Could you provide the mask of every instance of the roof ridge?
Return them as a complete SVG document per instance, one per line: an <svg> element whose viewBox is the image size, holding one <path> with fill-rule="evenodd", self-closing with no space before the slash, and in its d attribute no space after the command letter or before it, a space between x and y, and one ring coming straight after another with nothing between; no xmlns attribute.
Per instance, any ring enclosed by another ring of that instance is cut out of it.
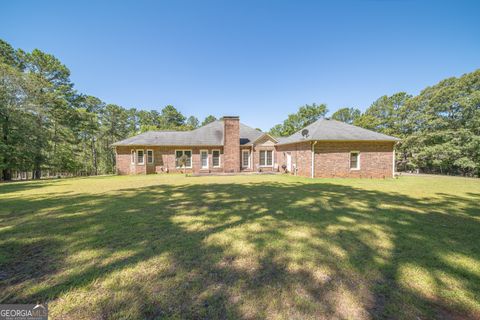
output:
<svg viewBox="0 0 480 320"><path fill-rule="evenodd" d="M257 131L261 133L267 133L263 131L256 128L254 128L241 122L240 121L240 125L244 125L242 126L247 127L249 128Z"/></svg>
<svg viewBox="0 0 480 320"><path fill-rule="evenodd" d="M199 127L189 131L193 131L192 132L206 127L218 122L222 122L222 120L218 119L215 120Z"/></svg>
<svg viewBox="0 0 480 320"><path fill-rule="evenodd" d="M184 132L193 131L191 130L150 130L146 131L142 133L139 134L150 133L156 133L173 132Z"/></svg>

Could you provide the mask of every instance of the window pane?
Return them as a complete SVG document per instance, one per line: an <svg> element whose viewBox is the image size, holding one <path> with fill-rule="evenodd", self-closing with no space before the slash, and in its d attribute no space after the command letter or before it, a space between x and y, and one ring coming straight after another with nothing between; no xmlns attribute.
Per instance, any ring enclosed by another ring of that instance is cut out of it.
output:
<svg viewBox="0 0 480 320"><path fill-rule="evenodd" d="M208 166L208 152L206 151L201 151L201 165L203 168L207 168Z"/></svg>
<svg viewBox="0 0 480 320"><path fill-rule="evenodd" d="M192 165L192 156L191 151L184 151L184 154L187 156L186 167L191 167Z"/></svg>
<svg viewBox="0 0 480 320"><path fill-rule="evenodd" d="M354 168L352 169L358 168L358 153L351 153L350 158L350 168Z"/></svg>
<svg viewBox="0 0 480 320"><path fill-rule="evenodd" d="M179 162L180 161L178 161L181 156L183 155L183 151L179 150L177 151L176 152L175 157L175 161L176 167L180 167Z"/></svg>
<svg viewBox="0 0 480 320"><path fill-rule="evenodd" d="M260 165L265 166L266 164L266 162L265 151L260 151Z"/></svg>
<svg viewBox="0 0 480 320"><path fill-rule="evenodd" d="M133 149L131 152L131 162L132 164L135 163L135 152Z"/></svg>
<svg viewBox="0 0 480 320"><path fill-rule="evenodd" d="M138 150L137 153L137 162L139 163L143 163L144 161L144 151L142 150Z"/></svg>
<svg viewBox="0 0 480 320"><path fill-rule="evenodd" d="M212 163L213 167L219 167L220 165L220 153L217 149L217 151L212 151Z"/></svg>
<svg viewBox="0 0 480 320"><path fill-rule="evenodd" d="M245 167L249 167L249 152L247 151L243 151L242 154L242 166Z"/></svg>
<svg viewBox="0 0 480 320"><path fill-rule="evenodd" d="M272 158L273 154L271 150L270 151L266 151L267 155L267 165L270 166L273 164L273 156Z"/></svg>
<svg viewBox="0 0 480 320"><path fill-rule="evenodd" d="M149 163L153 163L153 152L152 150L148 150L147 153L147 162Z"/></svg>

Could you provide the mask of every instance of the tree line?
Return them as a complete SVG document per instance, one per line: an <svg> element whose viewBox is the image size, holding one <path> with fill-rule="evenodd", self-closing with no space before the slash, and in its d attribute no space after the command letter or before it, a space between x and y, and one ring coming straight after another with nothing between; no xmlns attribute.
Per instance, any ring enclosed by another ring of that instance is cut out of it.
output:
<svg viewBox="0 0 480 320"><path fill-rule="evenodd" d="M195 116L186 117L173 106L167 105L159 112L155 110L149 111L139 110L106 103L95 97L79 93L71 82L69 69L54 56L36 49L31 52L15 49L8 43L0 39L0 180L10 180L20 176L38 179L45 176L70 175L92 175L113 173L115 166L115 152L111 147L112 143L149 130L190 130L216 120L211 114L201 124Z"/></svg>
<svg viewBox="0 0 480 320"><path fill-rule="evenodd" d="M31 52L15 49L8 43L0 39L0 180L10 180L21 175L37 179L44 176L71 175L91 175L115 173L115 152L111 147L112 143L149 130L190 130L217 120L213 115L206 117L202 123L194 116L186 117L173 106L167 105L159 112L155 110L148 111L108 104L95 97L78 92L71 81L69 69L52 55L36 49ZM427 173L458 174L470 176L480 176L480 69L459 78L448 78L414 96L403 92L380 97L363 112L356 108L341 108L332 114L333 119L401 138L396 147L397 155L397 169L402 170L416 170ZM288 136L320 118L327 116L328 110L326 104L313 104L300 107L296 113L290 114L284 122L271 128L270 133L276 136Z"/></svg>
<svg viewBox="0 0 480 320"><path fill-rule="evenodd" d="M480 176L480 69L457 78L453 77L441 81L436 85L428 87L415 96L402 92L382 96L372 103L363 113L357 108L341 108L332 114L333 119L403 139L396 146L396 163L398 171L415 171L427 173L473 176ZM270 130L271 134L279 136L287 136L297 131L327 114L328 110L325 104L318 105L314 104L301 107L297 113L289 115L283 123L275 126Z"/></svg>

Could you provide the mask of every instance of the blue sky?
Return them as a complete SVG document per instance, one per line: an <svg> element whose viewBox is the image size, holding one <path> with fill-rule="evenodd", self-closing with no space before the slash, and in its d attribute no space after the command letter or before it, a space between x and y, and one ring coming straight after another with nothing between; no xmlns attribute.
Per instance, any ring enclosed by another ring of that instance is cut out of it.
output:
<svg viewBox="0 0 480 320"><path fill-rule="evenodd" d="M267 130L306 103L326 103L331 112L345 106L366 109L378 96L404 91L414 94L446 77L457 76L480 68L480 1L450 1L243 1L90 1L4 1L0 6L0 37L14 46L28 51L37 48L54 55L70 68L76 89L83 93L96 96L108 103L143 109L159 109L168 104L173 104L186 115L195 115L201 120L207 115L239 115L244 123Z"/></svg>

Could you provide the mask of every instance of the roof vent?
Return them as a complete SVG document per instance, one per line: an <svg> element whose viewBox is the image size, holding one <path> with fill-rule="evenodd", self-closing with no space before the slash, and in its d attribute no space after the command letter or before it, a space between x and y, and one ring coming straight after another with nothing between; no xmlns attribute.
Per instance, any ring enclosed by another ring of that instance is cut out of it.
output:
<svg viewBox="0 0 480 320"><path fill-rule="evenodd" d="M309 130L307 129L303 129L301 132L302 136L305 138L307 138L309 134Z"/></svg>

